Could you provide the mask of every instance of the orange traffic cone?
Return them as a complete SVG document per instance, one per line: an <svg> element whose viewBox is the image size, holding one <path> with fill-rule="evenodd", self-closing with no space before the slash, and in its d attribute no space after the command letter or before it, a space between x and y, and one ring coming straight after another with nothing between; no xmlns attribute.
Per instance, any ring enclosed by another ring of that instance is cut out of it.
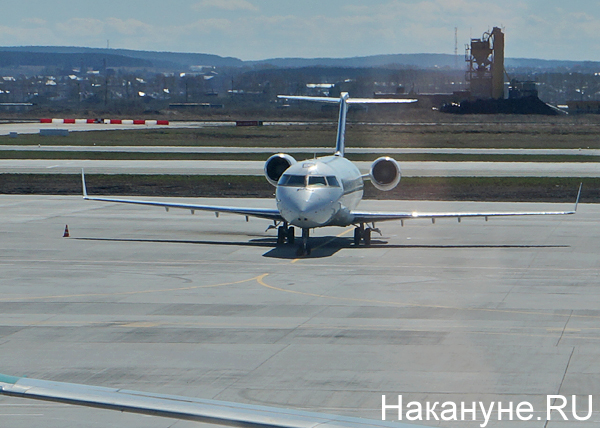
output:
<svg viewBox="0 0 600 428"><path fill-rule="evenodd" d="M67 226L66 224L64 232L63 237L68 237L70 236L68 228L68 224Z"/></svg>

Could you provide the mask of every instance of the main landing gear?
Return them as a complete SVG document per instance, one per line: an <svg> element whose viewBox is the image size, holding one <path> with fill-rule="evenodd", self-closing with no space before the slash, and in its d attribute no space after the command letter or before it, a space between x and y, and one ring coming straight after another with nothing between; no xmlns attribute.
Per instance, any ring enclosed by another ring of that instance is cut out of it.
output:
<svg viewBox="0 0 600 428"><path fill-rule="evenodd" d="M364 225L366 224L362 223L354 229L354 246L358 246L362 243L367 247L371 246L371 240L372 232L378 232L381 236L381 231L372 224L370 227ZM295 244L295 230L293 226L288 226L288 222L283 222L279 227L276 223L270 226L267 230L277 228L277 245L291 244ZM310 228L302 228L302 240L296 252L297 256L305 256L311 254L311 249L309 243Z"/></svg>
<svg viewBox="0 0 600 428"><path fill-rule="evenodd" d="M368 247L371 245L371 236L372 232L378 232L381 236L381 231L377 228L373 227L369 227L365 228L365 224L362 223L354 229L354 245L359 246L362 240L365 246Z"/></svg>
<svg viewBox="0 0 600 428"><path fill-rule="evenodd" d="M277 227L278 231L277 242L278 245L282 245L286 243L286 242L290 244L294 244L295 240L295 232L294 227L288 227L287 223L282 224L284 225Z"/></svg>

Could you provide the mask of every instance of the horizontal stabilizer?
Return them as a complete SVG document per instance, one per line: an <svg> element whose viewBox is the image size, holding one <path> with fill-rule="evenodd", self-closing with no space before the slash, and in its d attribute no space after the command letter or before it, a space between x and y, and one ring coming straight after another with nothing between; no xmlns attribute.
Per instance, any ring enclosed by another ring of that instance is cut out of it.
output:
<svg viewBox="0 0 600 428"><path fill-rule="evenodd" d="M375 99L365 98L349 98L345 101L349 104L399 104L414 103L418 101L417 99L381 99L373 98ZM302 100L304 101L319 102L335 104L339 104L342 98L329 97L309 96L300 96L278 95L278 98L285 99Z"/></svg>
<svg viewBox="0 0 600 428"><path fill-rule="evenodd" d="M345 134L347 113L349 104L404 104L417 102L417 99L378 99L356 98L351 98L347 92L342 92L340 97L301 96L282 95L278 95L278 98L316 102L321 102L340 105L340 109L338 123L338 128L335 155L344 156L345 148Z"/></svg>

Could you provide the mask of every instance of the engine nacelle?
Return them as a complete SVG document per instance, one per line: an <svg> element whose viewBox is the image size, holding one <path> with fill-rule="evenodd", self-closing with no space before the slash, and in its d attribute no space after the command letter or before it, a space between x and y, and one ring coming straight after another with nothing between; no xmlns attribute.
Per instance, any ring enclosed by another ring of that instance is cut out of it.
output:
<svg viewBox="0 0 600 428"><path fill-rule="evenodd" d="M392 158L387 156L385 157L381 157L375 160L371 166L370 173L369 172L370 179L373 184L378 190L385 191L391 190L397 186L401 178L401 172L399 164Z"/></svg>
<svg viewBox="0 0 600 428"><path fill-rule="evenodd" d="M281 176L289 167L297 162L292 156L283 153L279 153L271 156L265 163L264 168L264 173L268 181L271 185L276 186Z"/></svg>

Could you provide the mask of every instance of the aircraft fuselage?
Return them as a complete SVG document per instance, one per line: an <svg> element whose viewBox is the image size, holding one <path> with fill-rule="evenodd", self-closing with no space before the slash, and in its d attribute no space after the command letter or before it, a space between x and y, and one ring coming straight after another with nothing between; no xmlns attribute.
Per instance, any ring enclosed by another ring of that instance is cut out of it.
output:
<svg viewBox="0 0 600 428"><path fill-rule="evenodd" d="M305 160L290 166L283 174L277 184L276 195L277 208L287 223L304 229L325 226L345 226L352 224L353 218L352 211L362 199L364 184L361 173L355 165L347 159L339 155L335 155L313 159Z"/></svg>

